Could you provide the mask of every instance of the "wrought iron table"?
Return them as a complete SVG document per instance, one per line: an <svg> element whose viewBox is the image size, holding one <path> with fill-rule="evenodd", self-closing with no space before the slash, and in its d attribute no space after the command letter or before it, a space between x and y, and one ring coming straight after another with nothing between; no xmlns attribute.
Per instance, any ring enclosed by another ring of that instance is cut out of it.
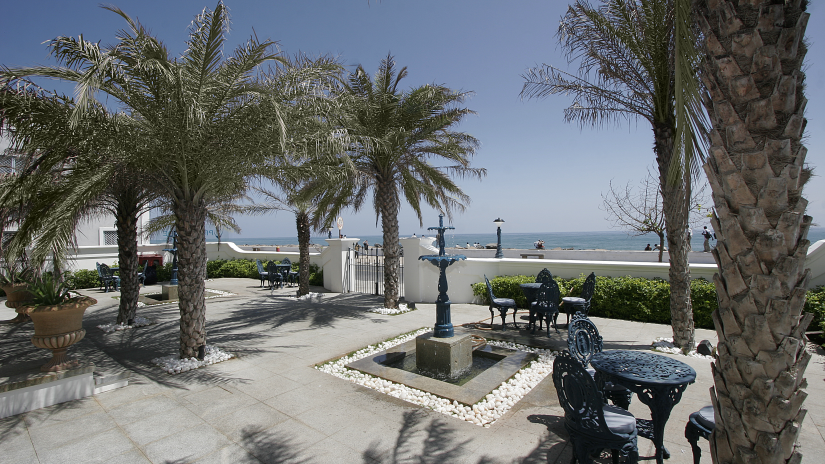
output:
<svg viewBox="0 0 825 464"><path fill-rule="evenodd" d="M650 408L652 421L637 419L638 435L651 439L656 447L656 462L662 464L664 459L670 458L670 454L663 444L665 426L674 405L680 401L682 394L688 385L695 382L696 372L689 365L669 357L643 351L619 350L610 350L594 354L589 364L596 370L596 381L602 387L606 381L622 385L636 394L640 401Z"/></svg>
<svg viewBox="0 0 825 464"><path fill-rule="evenodd" d="M528 310L532 307L532 303L535 302L538 294L538 292L541 286L541 282L536 282L532 283L524 283L519 285L527 301L527 306ZM535 324L535 316L531 311L529 318L528 329L532 329Z"/></svg>
<svg viewBox="0 0 825 464"><path fill-rule="evenodd" d="M292 267L291 264L275 264L278 273L282 276L281 287L285 285Z"/></svg>

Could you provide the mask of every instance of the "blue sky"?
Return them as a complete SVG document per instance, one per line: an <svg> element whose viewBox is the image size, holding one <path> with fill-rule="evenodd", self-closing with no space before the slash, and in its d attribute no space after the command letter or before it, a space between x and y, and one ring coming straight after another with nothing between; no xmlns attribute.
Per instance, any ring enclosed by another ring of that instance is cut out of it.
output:
<svg viewBox="0 0 825 464"><path fill-rule="evenodd" d="M389 51L410 73L402 83L406 87L435 83L474 93L465 106L477 112L458 127L482 142L472 164L489 170L484 180L463 180L460 185L472 199L465 212L454 215L456 233L494 233L494 218L504 218L503 232L598 231L612 228L599 205L611 179L615 184L638 183L653 163L652 132L646 120L584 129L563 122L562 110L570 104L569 98L556 96L543 100L520 101L521 73L541 62L567 68L555 35L559 20L566 10L568 1L427 0L370 2L366 0L228 1L233 26L229 39L231 49L247 40L254 31L258 37L276 40L283 53L334 54L351 68L361 63L371 74ZM114 42L116 31L126 25L120 17L99 7L96 1L8 2L0 18L0 65L11 66L53 64L43 42L60 35L77 36L107 44ZM825 30L815 26L825 15L822 1L808 5L812 18L806 35L811 44L807 60L807 162L815 167L825 161L825 110L822 105L825 94ZM214 1L145 1L113 1L164 41L174 54L182 52L189 22L205 7L214 8ZM263 217L238 217L243 237L295 236L293 215L281 212ZM371 204L359 213L344 212L344 232L350 237L381 234ZM816 223L825 224L825 179L817 176L807 185L808 211ZM437 213L425 210L423 229L411 209L403 208L399 217L402 235L418 234L437 223ZM43 85L69 94L73 88L46 81Z"/></svg>

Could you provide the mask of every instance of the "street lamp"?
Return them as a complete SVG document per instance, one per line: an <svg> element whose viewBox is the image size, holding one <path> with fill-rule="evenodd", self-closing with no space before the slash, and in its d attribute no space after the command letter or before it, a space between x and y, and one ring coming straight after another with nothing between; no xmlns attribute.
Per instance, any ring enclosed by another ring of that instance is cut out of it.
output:
<svg viewBox="0 0 825 464"><path fill-rule="evenodd" d="M497 227L497 249L496 253L494 257L497 258L503 258L503 253L501 243L501 226L505 221L498 217L494 222Z"/></svg>

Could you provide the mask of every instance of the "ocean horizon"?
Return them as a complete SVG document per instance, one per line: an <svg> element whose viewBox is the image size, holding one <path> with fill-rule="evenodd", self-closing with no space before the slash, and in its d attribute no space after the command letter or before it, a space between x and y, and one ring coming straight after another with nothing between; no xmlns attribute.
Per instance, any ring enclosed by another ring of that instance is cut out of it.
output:
<svg viewBox="0 0 825 464"><path fill-rule="evenodd" d="M652 247L660 241L654 233L637 236L630 235L624 231L592 231L590 232L564 232L502 233L502 247L513 249L533 249L535 240L544 240L545 249L561 248L581 250L596 249L623 251L635 250L642 251L648 243ZM266 246L279 246L298 245L297 237L237 237L222 237L222 242L231 242L241 246L261 245ZM459 234L445 233L445 242L447 247L465 246L469 244L479 243L483 246L496 243L496 233L476 234ZM825 239L825 227L812 227L807 236L811 243ZM371 246L383 242L383 235L352 235L348 238L358 238L361 243L366 239ZM700 233L701 229L694 229L691 244L693 251L702 251L703 239ZM327 234L311 236L311 244L326 246ZM207 242L217 242L216 237L207 235ZM151 243L163 243L164 239L153 239ZM406 238L412 235L402 235L401 238ZM426 235L431 238L435 235Z"/></svg>

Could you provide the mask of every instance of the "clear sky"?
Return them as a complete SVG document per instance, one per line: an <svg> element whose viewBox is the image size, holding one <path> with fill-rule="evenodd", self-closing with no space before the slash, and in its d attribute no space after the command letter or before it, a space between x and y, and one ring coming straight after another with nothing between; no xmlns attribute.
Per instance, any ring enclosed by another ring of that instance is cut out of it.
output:
<svg viewBox="0 0 825 464"><path fill-rule="evenodd" d="M505 219L504 232L598 231L611 229L600 206L602 193L607 191L608 183L638 183L654 161L652 132L646 120L587 129L564 123L562 112L571 100L561 95L542 100L520 101L523 71L542 62L564 68L568 66L554 34L569 2L564 0L430 0L369 2L365 0L244 1L228 0L232 23L229 51L252 35L277 41L283 53L333 54L352 69L360 63L372 74L388 52L394 55L399 66L407 66L410 75L401 83L406 87L435 83L474 93L465 106L477 112L457 128L478 138L481 144L472 165L487 168L489 174L482 180L463 180L460 185L473 200L465 212L454 215L456 233L494 233L494 218ZM125 23L119 16L98 7L98 1L39 1L35 2L5 2L0 15L0 64L7 66L53 64L43 43L61 34L109 44ZM811 48L807 57L807 162L817 168L825 159L825 51L825 28L815 26L825 18L823 2L811 2L808 7L812 17L807 33ZM205 7L214 8L215 1L120 1L112 2L143 23L176 54L182 53L190 21ZM295 236L293 214L281 212L263 217L238 217L243 237ZM344 232L350 237L381 234L371 204L359 213L344 212ZM817 224L825 224L825 179L816 176L807 186L808 212ZM402 237L437 224L437 213L425 210L423 229L411 209L403 208L399 217ZM70 94L73 88L43 81L43 86Z"/></svg>

